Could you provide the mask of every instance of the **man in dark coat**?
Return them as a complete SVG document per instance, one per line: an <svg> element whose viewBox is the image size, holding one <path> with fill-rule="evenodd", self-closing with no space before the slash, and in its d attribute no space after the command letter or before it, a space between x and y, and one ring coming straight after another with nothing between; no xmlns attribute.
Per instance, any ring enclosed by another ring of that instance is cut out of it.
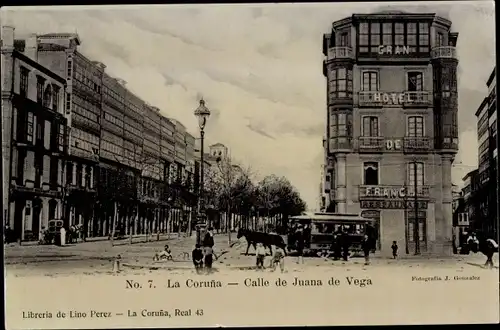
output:
<svg viewBox="0 0 500 330"><path fill-rule="evenodd" d="M204 255L204 261L205 269L206 267L208 273L212 272L211 271L213 260L213 247L215 243L214 244L213 232L213 228L210 227L205 235L203 241Z"/></svg>
<svg viewBox="0 0 500 330"><path fill-rule="evenodd" d="M295 236L296 240L296 244L298 255L298 263L303 263L303 256L305 241L304 234L303 230L302 225L299 225Z"/></svg>
<svg viewBox="0 0 500 330"><path fill-rule="evenodd" d="M349 252L350 242L350 238L348 233L346 232L348 231L344 231L342 234L342 256L344 261L348 261Z"/></svg>

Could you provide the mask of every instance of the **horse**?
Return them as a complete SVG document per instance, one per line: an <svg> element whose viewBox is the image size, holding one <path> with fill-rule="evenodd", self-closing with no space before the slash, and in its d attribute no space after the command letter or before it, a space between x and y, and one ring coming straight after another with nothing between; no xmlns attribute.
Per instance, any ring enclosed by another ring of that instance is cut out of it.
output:
<svg viewBox="0 0 500 330"><path fill-rule="evenodd" d="M480 252L484 254L487 258L486 262L484 266L485 267L489 266L489 268L493 268L493 256L495 252L498 252L499 248L497 243L493 239L485 237L479 234L477 238L473 233L467 239L467 245L470 251L475 253Z"/></svg>
<svg viewBox="0 0 500 330"><path fill-rule="evenodd" d="M245 255L247 255L251 244L255 251L257 243L263 243L264 247L269 248L272 256L272 245L282 248L286 252L286 244L281 236L277 234L266 233L262 232L252 231L248 229L244 228L240 228L237 234L237 238L245 237L248 243L247 248Z"/></svg>

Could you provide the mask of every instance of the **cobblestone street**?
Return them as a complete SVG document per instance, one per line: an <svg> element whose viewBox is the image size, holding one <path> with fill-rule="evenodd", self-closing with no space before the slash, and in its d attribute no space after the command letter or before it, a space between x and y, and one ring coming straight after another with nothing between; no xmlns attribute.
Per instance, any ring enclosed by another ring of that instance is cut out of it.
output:
<svg viewBox="0 0 500 330"><path fill-rule="evenodd" d="M14 244L5 246L5 263L8 275L33 276L43 275L52 276L58 275L111 273L113 266L113 261L120 254L122 266L121 270L125 273L137 273L153 271L192 271L191 252L195 243L195 237L180 237L176 234L172 234L169 240L166 236L161 236L158 242L156 235L146 242L146 237L135 237L131 245L128 239L116 241L113 247L107 240L74 244L63 247L44 245L21 246ZM302 266L297 263L297 257L288 256L285 262L287 271L301 271L312 268L330 268L334 267L353 268L378 268L382 267L401 268L444 268L460 270L482 266L486 260L482 254L458 255L446 258L438 258L428 259L424 257L404 256L397 260L380 257L376 253L372 259L370 266L364 266L364 260L358 257L352 258L347 262L317 257L306 257ZM254 250L250 248L248 257L244 255L247 245L245 241L236 240L236 234L232 234L232 247L229 247L227 235L215 235L215 254L219 257L216 261L214 266L218 269L243 270L253 267L255 263ZM153 263L154 253L161 250L166 243L170 246L175 261L157 263ZM496 253L494 260L497 270L499 261ZM269 256L265 264L268 265Z"/></svg>

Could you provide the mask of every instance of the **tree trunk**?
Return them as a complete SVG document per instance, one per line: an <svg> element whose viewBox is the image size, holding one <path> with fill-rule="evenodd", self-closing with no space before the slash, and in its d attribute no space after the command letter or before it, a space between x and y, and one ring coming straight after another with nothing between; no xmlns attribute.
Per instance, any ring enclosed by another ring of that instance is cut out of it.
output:
<svg viewBox="0 0 500 330"><path fill-rule="evenodd" d="M135 222L138 221L139 207L140 206L136 205L136 210L135 214L131 219L129 226L129 244L132 244L133 238L133 231Z"/></svg>
<svg viewBox="0 0 500 330"><path fill-rule="evenodd" d="M111 237L110 242L111 240L111 246L115 245L114 244L114 240L116 229L117 222L118 218L118 212L117 203L115 200L114 205L114 212L112 228Z"/></svg>
<svg viewBox="0 0 500 330"><path fill-rule="evenodd" d="M231 222L231 210L229 204L227 210L226 225L228 236L228 240L229 246L231 243L231 232L230 228Z"/></svg>

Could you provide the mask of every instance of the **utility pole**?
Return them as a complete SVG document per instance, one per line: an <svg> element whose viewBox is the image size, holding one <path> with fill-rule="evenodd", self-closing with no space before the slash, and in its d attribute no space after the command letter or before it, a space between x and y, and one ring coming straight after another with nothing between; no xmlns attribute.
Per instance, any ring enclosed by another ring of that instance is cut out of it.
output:
<svg viewBox="0 0 500 330"><path fill-rule="evenodd" d="M417 179L417 163L416 161L412 164L414 165L414 169L413 173L414 177L414 210L415 214L414 219L414 231L415 249L414 254L416 255L420 255L419 228L418 206L418 194L417 190L418 186Z"/></svg>

